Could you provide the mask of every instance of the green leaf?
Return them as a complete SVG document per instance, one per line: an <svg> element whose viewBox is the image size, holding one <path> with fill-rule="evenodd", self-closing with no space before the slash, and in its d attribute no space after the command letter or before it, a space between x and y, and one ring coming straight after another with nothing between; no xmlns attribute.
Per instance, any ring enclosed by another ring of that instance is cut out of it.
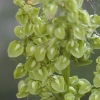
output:
<svg viewBox="0 0 100 100"><path fill-rule="evenodd" d="M22 63L19 63L14 71L14 77L15 79L24 77L25 76L27 72L24 68L24 64L23 66Z"/></svg>
<svg viewBox="0 0 100 100"><path fill-rule="evenodd" d="M35 53L35 57L37 61L43 61L45 57L46 51L46 49L44 47L40 46L36 48Z"/></svg>
<svg viewBox="0 0 100 100"><path fill-rule="evenodd" d="M54 32L55 36L59 39L64 39L65 37L65 29L61 26L56 28L55 28Z"/></svg>
<svg viewBox="0 0 100 100"><path fill-rule="evenodd" d="M8 47L8 56L11 57L17 57L21 55L23 53L24 49L24 48L21 44L21 43L15 40L11 42Z"/></svg>
<svg viewBox="0 0 100 100"><path fill-rule="evenodd" d="M62 70L66 68L70 63L70 60L64 56L60 56L57 60L54 65L55 65L55 66L58 70Z"/></svg>

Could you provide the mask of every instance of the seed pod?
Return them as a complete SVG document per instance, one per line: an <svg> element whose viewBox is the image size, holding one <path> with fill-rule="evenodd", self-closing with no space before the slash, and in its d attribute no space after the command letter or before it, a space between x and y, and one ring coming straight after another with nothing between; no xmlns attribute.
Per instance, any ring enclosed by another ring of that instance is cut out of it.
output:
<svg viewBox="0 0 100 100"><path fill-rule="evenodd" d="M27 37L33 34L34 30L33 25L32 23L28 23L23 26L23 31L26 37Z"/></svg>
<svg viewBox="0 0 100 100"><path fill-rule="evenodd" d="M47 79L48 75L48 69L47 71L46 67L42 67L36 71L30 71L29 73L29 77L30 77L35 80L44 81Z"/></svg>
<svg viewBox="0 0 100 100"><path fill-rule="evenodd" d="M56 91L60 92L64 92L65 90L65 85L64 78L61 76L54 76L54 80L50 82L52 88Z"/></svg>
<svg viewBox="0 0 100 100"><path fill-rule="evenodd" d="M83 22L81 23L86 23L86 24L90 23L90 17L87 11L85 10L80 10L79 13L79 20Z"/></svg>
<svg viewBox="0 0 100 100"><path fill-rule="evenodd" d="M27 56L34 56L35 51L36 47L37 46L30 43L28 45L27 43L26 50Z"/></svg>
<svg viewBox="0 0 100 100"><path fill-rule="evenodd" d="M100 55L98 58L97 56L96 63L100 64Z"/></svg>
<svg viewBox="0 0 100 100"><path fill-rule="evenodd" d="M21 98L25 97L29 95L29 92L27 90L27 85L24 80L23 80L19 82L18 85L18 93L16 94L17 98Z"/></svg>
<svg viewBox="0 0 100 100"><path fill-rule="evenodd" d="M59 39L64 39L65 37L65 29L64 28L60 26L61 27L57 27L54 31L55 36Z"/></svg>
<svg viewBox="0 0 100 100"><path fill-rule="evenodd" d="M37 61L41 61L44 60L46 52L46 49L43 47L40 46L36 48L35 53L35 57Z"/></svg>
<svg viewBox="0 0 100 100"><path fill-rule="evenodd" d="M66 7L67 10L71 12L76 11L77 7L77 2L74 0L67 0L66 3L67 6Z"/></svg>
<svg viewBox="0 0 100 100"><path fill-rule="evenodd" d="M49 60L52 60L57 53L57 48L55 47L48 47L47 52L47 56Z"/></svg>
<svg viewBox="0 0 100 100"><path fill-rule="evenodd" d="M34 26L34 32L37 37L42 37L46 35L47 34L46 31L46 25L44 24L38 24Z"/></svg>
<svg viewBox="0 0 100 100"><path fill-rule="evenodd" d="M40 67L40 63L39 63L33 58L31 58L27 60L25 64L25 70L30 71L37 71Z"/></svg>
<svg viewBox="0 0 100 100"><path fill-rule="evenodd" d="M97 64L96 66L96 70L99 75L100 73L100 64Z"/></svg>
<svg viewBox="0 0 100 100"><path fill-rule="evenodd" d="M19 23L19 24L24 25L28 22L28 15L24 13L24 10L23 9L19 9L16 15L16 18Z"/></svg>
<svg viewBox="0 0 100 100"><path fill-rule="evenodd" d="M11 42L8 47L8 56L11 57L17 57L21 55L23 53L24 49L24 48L21 44L21 43L15 40Z"/></svg>
<svg viewBox="0 0 100 100"><path fill-rule="evenodd" d="M68 12L68 14L67 19L69 23L77 23L78 21L78 16L79 18L78 11L73 11L75 12Z"/></svg>
<svg viewBox="0 0 100 100"><path fill-rule="evenodd" d="M85 79L79 79L79 84L78 82L79 86L79 91L78 89L79 94L84 94L91 91L92 86L91 85L89 81Z"/></svg>
<svg viewBox="0 0 100 100"><path fill-rule="evenodd" d="M68 93L64 95L64 99L67 100L75 100L75 96L71 93Z"/></svg>
<svg viewBox="0 0 100 100"><path fill-rule="evenodd" d="M75 38L81 40L85 40L85 29L82 27L78 26L74 26L73 29L73 33Z"/></svg>
<svg viewBox="0 0 100 100"><path fill-rule="evenodd" d="M69 82L72 86L77 85L79 80L77 76L73 76L69 78Z"/></svg>
<svg viewBox="0 0 100 100"><path fill-rule="evenodd" d="M28 83L28 84L27 88L30 93L34 95L38 94L41 90L39 87L39 82L37 81L30 80Z"/></svg>
<svg viewBox="0 0 100 100"><path fill-rule="evenodd" d="M59 70L63 70L70 64L70 60L64 56L60 56L57 60L54 65L55 65L55 67Z"/></svg>
<svg viewBox="0 0 100 100"><path fill-rule="evenodd" d="M70 45L66 47L67 50L68 48L70 52L74 57L79 58L81 58L84 54L84 42L82 41L75 41L73 45L73 47L71 43L72 43L71 40L70 43L67 44Z"/></svg>
<svg viewBox="0 0 100 100"><path fill-rule="evenodd" d="M58 6L55 4L49 4L44 10L45 16L48 17L46 18L50 20L53 19L57 12Z"/></svg>
<svg viewBox="0 0 100 100"><path fill-rule="evenodd" d="M91 44L94 49L100 49L100 37L98 35L94 34L92 38L91 36Z"/></svg>
<svg viewBox="0 0 100 100"><path fill-rule="evenodd" d="M23 27L21 26L17 26L14 28L14 32L16 36L22 39L25 38L25 35L23 31Z"/></svg>
<svg viewBox="0 0 100 100"><path fill-rule="evenodd" d="M100 88L100 74L97 74L94 78L93 80L94 86L98 88L99 86Z"/></svg>
<svg viewBox="0 0 100 100"><path fill-rule="evenodd" d="M89 100L100 100L100 89L94 89L93 88L92 93L89 98Z"/></svg>
<svg viewBox="0 0 100 100"><path fill-rule="evenodd" d="M25 1L23 0L13 0L14 4L19 5L17 6L23 7L25 3Z"/></svg>
<svg viewBox="0 0 100 100"><path fill-rule="evenodd" d="M14 77L15 79L20 78L21 78L26 75L27 71L25 70L23 65L20 63L19 63L14 71Z"/></svg>
<svg viewBox="0 0 100 100"><path fill-rule="evenodd" d="M37 17L39 13L39 9L31 6L32 5L25 5L24 7L24 11L29 14L30 17L33 18Z"/></svg>

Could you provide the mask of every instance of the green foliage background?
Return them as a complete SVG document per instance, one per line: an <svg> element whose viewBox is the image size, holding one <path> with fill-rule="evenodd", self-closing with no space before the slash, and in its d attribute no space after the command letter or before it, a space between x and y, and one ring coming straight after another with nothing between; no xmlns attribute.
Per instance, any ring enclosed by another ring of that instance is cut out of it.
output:
<svg viewBox="0 0 100 100"><path fill-rule="evenodd" d="M19 81L20 80L15 80L13 77L13 72L16 66L19 62L23 62L24 60L24 58L23 57L19 57L16 59L12 59L8 57L7 52L8 45L12 40L16 39L16 36L15 36L13 31L14 27L18 25L18 24L15 18L15 14L17 11L18 7L14 5L12 0L0 0L0 100L18 100L16 97L17 89L17 85ZM71 70L71 75L76 75L77 73L80 78L82 78L83 77L87 79L92 83L93 73L94 70L95 72L95 58L98 56L100 56L100 50L97 50L93 52L95 53L91 55L91 59L92 58L94 62L89 66L84 67L80 67L74 68L72 63ZM87 9L90 14L94 14L95 11L91 7L89 3L85 0L83 7L85 9ZM94 0L95 2L94 4L92 1L92 4L96 7L98 11L100 11L100 7L97 6L96 3L100 6L100 0ZM28 100L38 100L37 97L31 97L31 95L28 99ZM88 100L88 95L87 95L81 100ZM22 100L27 100L27 97L23 99L19 99ZM100 15L100 12L97 12L98 15ZM100 29L98 29L98 32L100 32ZM34 99L31 99L32 98Z"/></svg>

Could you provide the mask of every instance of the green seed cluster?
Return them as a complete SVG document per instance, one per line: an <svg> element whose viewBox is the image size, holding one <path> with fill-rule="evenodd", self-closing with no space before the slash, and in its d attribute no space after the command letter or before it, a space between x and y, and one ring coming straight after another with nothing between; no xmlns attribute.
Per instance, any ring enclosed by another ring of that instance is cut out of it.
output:
<svg viewBox="0 0 100 100"><path fill-rule="evenodd" d="M94 72L95 78L94 76L93 83L95 88L93 90L92 88L91 94L89 98L89 100L99 100L100 98L100 55L96 60L97 65L96 68L96 72Z"/></svg>
<svg viewBox="0 0 100 100"><path fill-rule="evenodd" d="M82 9L82 6L83 0L25 0L27 1L21 0L14 0L14 3L20 7L17 13L16 14L16 18L18 22L20 25L15 27L14 32L16 36L20 38L20 41L15 40L10 43L8 49L8 53L9 57L17 57L21 55L25 55L26 60L25 64L19 63L14 71L14 77L15 79L24 77L24 80L21 80L18 85L18 91L17 96L18 98L22 98L28 96L29 94L36 95L38 94L41 98L41 100L80 100L80 99L85 93L90 92L92 87L90 83L85 79L80 79L79 80L77 76L68 77L69 79L69 83L66 83L67 80L63 74L63 72L70 64L71 60L73 60L76 67L77 66L83 66L92 63L92 62L93 61L89 60L90 55L93 51L93 49L100 49L100 37L96 34L94 33L96 29L100 26L100 16L96 15L89 15L87 11ZM96 83L95 79L99 78L100 74L99 76L97 75L94 79L94 83L98 88L98 83ZM99 100L97 99L89 99L92 100ZM99 71L99 67L97 67L98 72Z"/></svg>

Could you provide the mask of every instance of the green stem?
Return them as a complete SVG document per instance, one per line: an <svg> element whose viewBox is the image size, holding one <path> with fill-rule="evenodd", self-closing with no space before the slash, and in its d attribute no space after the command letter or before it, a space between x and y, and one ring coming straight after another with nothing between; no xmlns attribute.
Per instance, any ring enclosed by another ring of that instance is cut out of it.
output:
<svg viewBox="0 0 100 100"><path fill-rule="evenodd" d="M70 71L70 66L67 66L66 69L65 68L62 72L62 74L67 85L67 92L69 92L69 83Z"/></svg>

